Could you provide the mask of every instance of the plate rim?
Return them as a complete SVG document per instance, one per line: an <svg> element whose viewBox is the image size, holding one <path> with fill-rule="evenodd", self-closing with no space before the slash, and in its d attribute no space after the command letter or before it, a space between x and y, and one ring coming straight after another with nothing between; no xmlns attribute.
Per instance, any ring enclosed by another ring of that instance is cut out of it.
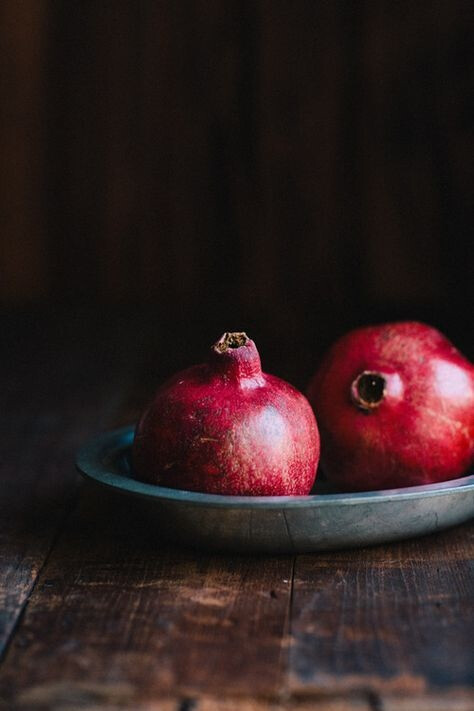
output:
<svg viewBox="0 0 474 711"><path fill-rule="evenodd" d="M142 482L114 471L104 462L105 458L128 448L132 443L136 425L127 425L104 433L86 442L77 452L75 461L77 469L83 477L111 489L137 497L201 506L223 508L251 508L260 509L315 508L326 506L356 505L371 502L385 503L389 502L441 496L474 490L474 474L439 483L394 489L368 491L364 492L346 492L331 494L312 494L305 496L228 496L168 488Z"/></svg>

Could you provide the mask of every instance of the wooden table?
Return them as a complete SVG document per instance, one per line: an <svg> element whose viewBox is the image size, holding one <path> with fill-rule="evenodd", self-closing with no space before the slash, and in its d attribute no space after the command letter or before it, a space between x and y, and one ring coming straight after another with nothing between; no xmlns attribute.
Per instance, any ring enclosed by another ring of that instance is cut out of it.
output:
<svg viewBox="0 0 474 711"><path fill-rule="evenodd" d="M101 431L133 421L155 385L178 363L183 366L193 350L186 336L169 336L172 348L164 348L164 331L128 317L104 318L81 312L73 316L3 318L1 387L0 648L4 657L0 673L0 707L8 709L160 709L177 711L315 709L331 711L465 711L474 709L473 524L422 539L355 551L279 557L248 557L200 553L166 545L145 525L126 499L115 499L80 482L73 466L74 452L83 441Z"/></svg>

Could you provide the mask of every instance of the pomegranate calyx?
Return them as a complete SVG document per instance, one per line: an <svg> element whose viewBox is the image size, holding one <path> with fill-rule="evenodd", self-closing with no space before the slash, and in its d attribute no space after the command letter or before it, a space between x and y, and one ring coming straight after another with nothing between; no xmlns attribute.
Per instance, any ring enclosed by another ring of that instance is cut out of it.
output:
<svg viewBox="0 0 474 711"><path fill-rule="evenodd" d="M263 384L263 378L260 357L254 342L243 332L225 332L213 346L210 353L209 362L214 371L219 373L228 381L238 382L244 387L257 386Z"/></svg>
<svg viewBox="0 0 474 711"><path fill-rule="evenodd" d="M249 340L250 340L245 332L225 332L217 342L215 343L214 348L217 352L221 353L226 351L230 348L235 349L246 345Z"/></svg>
<svg viewBox="0 0 474 711"><path fill-rule="evenodd" d="M353 403L360 409L368 413L378 408L385 397L386 393L386 379L382 374L374 371L362 371L351 384L351 398Z"/></svg>

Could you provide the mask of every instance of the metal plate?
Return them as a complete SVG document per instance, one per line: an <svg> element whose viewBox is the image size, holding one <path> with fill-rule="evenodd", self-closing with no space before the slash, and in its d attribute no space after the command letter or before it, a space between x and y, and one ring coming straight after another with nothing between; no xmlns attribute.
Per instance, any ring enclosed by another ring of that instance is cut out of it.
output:
<svg viewBox="0 0 474 711"><path fill-rule="evenodd" d="M153 521L176 540L193 546L256 553L289 553L359 547L432 533L465 521L474 516L474 474L439 484L360 493L326 493L323 487L310 496L266 497L219 496L166 488L143 483L133 479L128 458L134 434L134 427L127 427L106 434L84 446L77 455L77 467L85 477L103 486L139 500Z"/></svg>

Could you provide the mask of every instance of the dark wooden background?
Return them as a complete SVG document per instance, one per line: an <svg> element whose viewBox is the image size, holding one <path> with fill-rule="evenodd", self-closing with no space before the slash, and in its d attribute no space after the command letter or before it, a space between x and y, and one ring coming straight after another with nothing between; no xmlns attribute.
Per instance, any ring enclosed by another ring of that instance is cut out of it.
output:
<svg viewBox="0 0 474 711"><path fill-rule="evenodd" d="M0 299L4 307L35 305L56 311L66 305L134 306L155 312L158 319L173 317L178 327L200 322L207 339L225 329L258 328L263 324L274 340L285 330L293 343L305 340L323 345L343 330L358 323L402 317L422 318L435 324L472 355L473 255L471 232L473 62L470 0L363 1L201 0L168 1L132 0L5 0L0 4L1 84Z"/></svg>

